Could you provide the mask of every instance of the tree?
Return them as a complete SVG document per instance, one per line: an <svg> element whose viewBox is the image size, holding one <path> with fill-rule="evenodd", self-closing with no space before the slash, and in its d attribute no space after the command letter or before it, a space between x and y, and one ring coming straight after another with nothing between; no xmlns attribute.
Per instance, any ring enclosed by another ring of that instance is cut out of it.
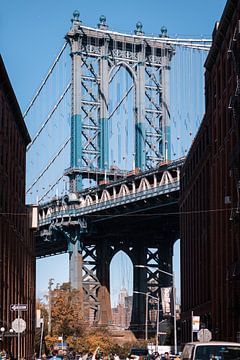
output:
<svg viewBox="0 0 240 360"><path fill-rule="evenodd" d="M69 283L64 283L63 285L53 291L51 299L51 315L52 335L59 336L63 334L65 338L69 336L80 336L83 331L83 318L76 316L76 312L79 301L78 300L79 295L77 290L71 290Z"/></svg>

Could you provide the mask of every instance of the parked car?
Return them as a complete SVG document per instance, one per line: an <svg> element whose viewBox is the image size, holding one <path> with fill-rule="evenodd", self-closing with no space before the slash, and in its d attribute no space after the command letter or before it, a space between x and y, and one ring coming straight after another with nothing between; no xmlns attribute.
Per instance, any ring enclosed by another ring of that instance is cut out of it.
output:
<svg viewBox="0 0 240 360"><path fill-rule="evenodd" d="M213 360L211 359L218 360L240 360L240 343L229 342L215 341L211 341L204 343L198 342L194 342L186 343L183 350L181 357L182 360Z"/></svg>

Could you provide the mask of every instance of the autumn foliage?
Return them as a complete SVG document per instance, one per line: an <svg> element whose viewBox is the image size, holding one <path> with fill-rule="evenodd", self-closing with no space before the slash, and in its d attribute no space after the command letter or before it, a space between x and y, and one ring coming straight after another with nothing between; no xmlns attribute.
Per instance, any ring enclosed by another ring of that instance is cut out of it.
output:
<svg viewBox="0 0 240 360"><path fill-rule="evenodd" d="M69 345L67 346L75 351L83 353L94 352L97 347L99 347L101 352L106 355L110 353L110 352L115 353L122 357L126 357L131 347L139 347L144 344L138 343L128 343L122 346L119 346L111 335L108 329L104 327L100 328L98 327L89 329L80 316L81 313L80 308L81 305L79 299L80 297L78 291L70 289L69 283L64 283L58 289L51 290L50 299L47 300L51 302L51 332L49 335L47 324L49 320L48 317L48 306L37 300L37 308L41 309L42 316L44 316L44 338L47 354L59 341L59 337L63 337L63 341ZM78 309L78 303L79 305L79 312Z"/></svg>

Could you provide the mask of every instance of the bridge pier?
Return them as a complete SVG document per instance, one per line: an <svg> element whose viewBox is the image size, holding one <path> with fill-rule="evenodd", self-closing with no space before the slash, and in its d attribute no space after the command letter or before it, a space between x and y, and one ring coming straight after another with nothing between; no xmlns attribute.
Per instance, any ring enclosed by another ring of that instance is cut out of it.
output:
<svg viewBox="0 0 240 360"><path fill-rule="evenodd" d="M83 288L82 271L83 261L82 256L82 252L80 240L73 242L69 242L68 246L69 260L69 280L72 291L74 291L73 302L73 306L75 310L75 317L76 321L82 322L84 318L83 300L84 296Z"/></svg>
<svg viewBox="0 0 240 360"><path fill-rule="evenodd" d="M97 261L97 266L96 273L98 278L101 285L97 293L98 298L100 305L98 320L98 324L106 326L112 324L112 315L110 295L110 273L109 269L110 263L110 247L103 244L99 242L96 247Z"/></svg>
<svg viewBox="0 0 240 360"><path fill-rule="evenodd" d="M134 332L143 334L145 330L146 316L146 293L148 292L146 278L147 280L147 268L140 268L135 265L147 265L147 250L145 242L141 241L142 242L136 242L133 261L134 272L133 277L133 302L131 322L130 329Z"/></svg>
<svg viewBox="0 0 240 360"><path fill-rule="evenodd" d="M69 281L71 285L71 288L76 289L82 289L82 265L83 267L82 250L80 245L80 241L76 241L75 243L71 242L70 241L68 245L69 261Z"/></svg>

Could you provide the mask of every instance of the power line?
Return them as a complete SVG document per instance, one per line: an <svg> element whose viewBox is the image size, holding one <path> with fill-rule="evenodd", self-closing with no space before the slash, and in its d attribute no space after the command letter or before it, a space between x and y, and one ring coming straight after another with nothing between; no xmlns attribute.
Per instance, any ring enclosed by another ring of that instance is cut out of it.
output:
<svg viewBox="0 0 240 360"><path fill-rule="evenodd" d="M239 209L237 208L232 208L224 209L218 208L220 209L216 209L196 210L192 211L176 212L158 213L144 214L119 214L119 216L125 216L130 217L128 216L136 217L160 216L181 215L188 215L206 213L223 212L232 211L236 211ZM86 214L83 216L90 217L112 217L112 215L108 214ZM0 215L17 215L15 216L22 215L28 215L28 213L22 213L4 212L0 212ZM50 192L55 185L59 182L64 175L63 175L54 183L52 187L48 192ZM46 193L39 201L48 194Z"/></svg>

